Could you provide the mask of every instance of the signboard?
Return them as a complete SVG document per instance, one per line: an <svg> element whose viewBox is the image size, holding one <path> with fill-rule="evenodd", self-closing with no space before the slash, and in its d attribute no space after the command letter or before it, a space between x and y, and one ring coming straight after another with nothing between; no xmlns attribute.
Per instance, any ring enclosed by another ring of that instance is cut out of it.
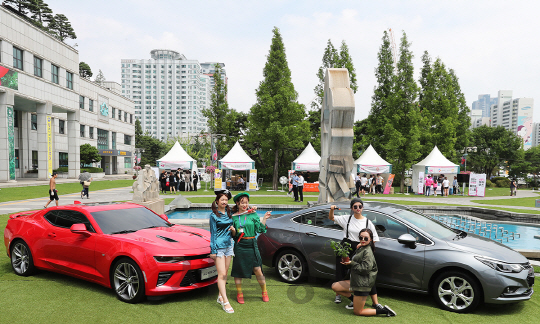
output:
<svg viewBox="0 0 540 324"><path fill-rule="evenodd" d="M7 123L8 141L8 145L9 173L9 180L15 180L15 155L14 142L15 144L14 137L14 112L13 107L7 107Z"/></svg>
<svg viewBox="0 0 540 324"><path fill-rule="evenodd" d="M484 197L485 195L486 179L486 174L470 174L469 183L469 196L480 196Z"/></svg>
<svg viewBox="0 0 540 324"><path fill-rule="evenodd" d="M215 169L214 172L214 188L217 189L222 188L222 170L220 169Z"/></svg>
<svg viewBox="0 0 540 324"><path fill-rule="evenodd" d="M46 119L47 139L47 173L49 177L52 177L53 163L52 141L52 117L47 115Z"/></svg>
<svg viewBox="0 0 540 324"><path fill-rule="evenodd" d="M319 163L294 163L293 161L294 166L294 170L299 171L319 172L320 170L320 168Z"/></svg>
<svg viewBox="0 0 540 324"><path fill-rule="evenodd" d="M221 169L240 170L249 170L253 169L254 165L254 163L250 162L220 162L220 165Z"/></svg>
<svg viewBox="0 0 540 324"><path fill-rule="evenodd" d="M424 188L425 180L424 176L425 176L424 172L419 172L418 181L418 189L417 193L420 194L424 194Z"/></svg>
<svg viewBox="0 0 540 324"><path fill-rule="evenodd" d="M448 174L446 173L454 174L459 173L459 166L427 166L425 172L429 174Z"/></svg>
<svg viewBox="0 0 540 324"><path fill-rule="evenodd" d="M98 149L98 153L102 156L132 156L132 153L129 151L116 150L106 149Z"/></svg>
<svg viewBox="0 0 540 324"><path fill-rule="evenodd" d="M18 72L13 70L0 66L0 86L6 87L14 90L18 90Z"/></svg>
<svg viewBox="0 0 540 324"><path fill-rule="evenodd" d="M251 169L249 175L249 190L257 190L257 170L255 169Z"/></svg>
<svg viewBox="0 0 540 324"><path fill-rule="evenodd" d="M389 165L358 165L358 169L357 167L358 172L363 173L373 174L382 173L390 173L391 171L391 166Z"/></svg>
<svg viewBox="0 0 540 324"><path fill-rule="evenodd" d="M293 186L291 182L292 174L295 171L293 170L288 170L288 184L289 192L293 190L292 189Z"/></svg>
<svg viewBox="0 0 540 324"><path fill-rule="evenodd" d="M191 161L181 162L165 162L162 161L158 162L158 167L162 169L176 169L180 168L185 170L187 169L191 169L192 167L192 163Z"/></svg>
<svg viewBox="0 0 540 324"><path fill-rule="evenodd" d="M392 186L395 175L394 174L390 174L388 180L387 180L385 188L383 194L390 194L390 193Z"/></svg>
<svg viewBox="0 0 540 324"><path fill-rule="evenodd" d="M318 182L312 183L308 183L304 182L303 191L304 192L319 192L319 184Z"/></svg>

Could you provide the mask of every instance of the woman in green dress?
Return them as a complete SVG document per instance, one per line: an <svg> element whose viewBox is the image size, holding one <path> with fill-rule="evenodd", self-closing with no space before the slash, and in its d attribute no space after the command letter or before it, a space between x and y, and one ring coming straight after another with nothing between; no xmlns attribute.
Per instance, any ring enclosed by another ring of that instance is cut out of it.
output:
<svg viewBox="0 0 540 324"><path fill-rule="evenodd" d="M262 290L262 299L265 303L269 301L266 285L265 278L262 272L262 261L257 244L256 237L258 233L266 233L266 221L271 215L271 211L265 212L262 222L256 212L256 206L250 208L249 203L249 194L244 192L236 195L233 199L236 205L232 208L233 214L232 219L236 234L235 239L233 264L231 274L234 278L235 283L237 290L237 300L239 304L244 304L242 288L242 278L251 278L253 272Z"/></svg>

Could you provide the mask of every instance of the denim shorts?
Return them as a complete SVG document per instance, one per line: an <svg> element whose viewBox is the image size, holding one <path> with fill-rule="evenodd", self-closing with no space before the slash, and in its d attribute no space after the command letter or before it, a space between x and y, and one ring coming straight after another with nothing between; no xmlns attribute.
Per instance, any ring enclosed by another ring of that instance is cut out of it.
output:
<svg viewBox="0 0 540 324"><path fill-rule="evenodd" d="M234 243L233 239L231 239L230 246L226 248L217 249L216 255L217 257L221 257L225 256L226 257L230 256L234 256Z"/></svg>

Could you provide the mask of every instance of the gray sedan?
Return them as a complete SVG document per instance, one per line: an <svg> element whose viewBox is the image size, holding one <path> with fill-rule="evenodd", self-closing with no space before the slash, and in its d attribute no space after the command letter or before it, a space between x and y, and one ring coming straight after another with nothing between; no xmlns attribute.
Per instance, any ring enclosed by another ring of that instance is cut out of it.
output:
<svg viewBox="0 0 540 324"><path fill-rule="evenodd" d="M482 302L496 304L511 303L530 299L533 293L534 271L527 259L517 252L499 243L483 237L451 228L404 206L379 202L365 202L363 214L371 220L377 229L380 240L377 244L375 254L378 266L377 286L422 293L431 293L442 309L454 312L470 312ZM292 283L298 282L307 276L334 279L335 257L328 243L329 239L340 240L344 237L342 228L328 219L330 204L312 207L284 215L276 215L267 220L268 232L259 236L258 243L264 265L274 267L281 280ZM335 210L336 215L350 214L349 202L335 204L342 210Z"/></svg>

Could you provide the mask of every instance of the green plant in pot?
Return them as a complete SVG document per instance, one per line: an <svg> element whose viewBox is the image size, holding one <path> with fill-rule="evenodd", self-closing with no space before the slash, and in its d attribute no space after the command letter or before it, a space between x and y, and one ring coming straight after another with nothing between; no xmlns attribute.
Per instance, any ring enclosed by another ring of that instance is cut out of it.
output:
<svg viewBox="0 0 540 324"><path fill-rule="evenodd" d="M341 257L343 262L345 263L350 261L349 254L349 252L353 250L352 249L351 244L347 242L343 242L330 240L330 246L333 250L335 255Z"/></svg>

